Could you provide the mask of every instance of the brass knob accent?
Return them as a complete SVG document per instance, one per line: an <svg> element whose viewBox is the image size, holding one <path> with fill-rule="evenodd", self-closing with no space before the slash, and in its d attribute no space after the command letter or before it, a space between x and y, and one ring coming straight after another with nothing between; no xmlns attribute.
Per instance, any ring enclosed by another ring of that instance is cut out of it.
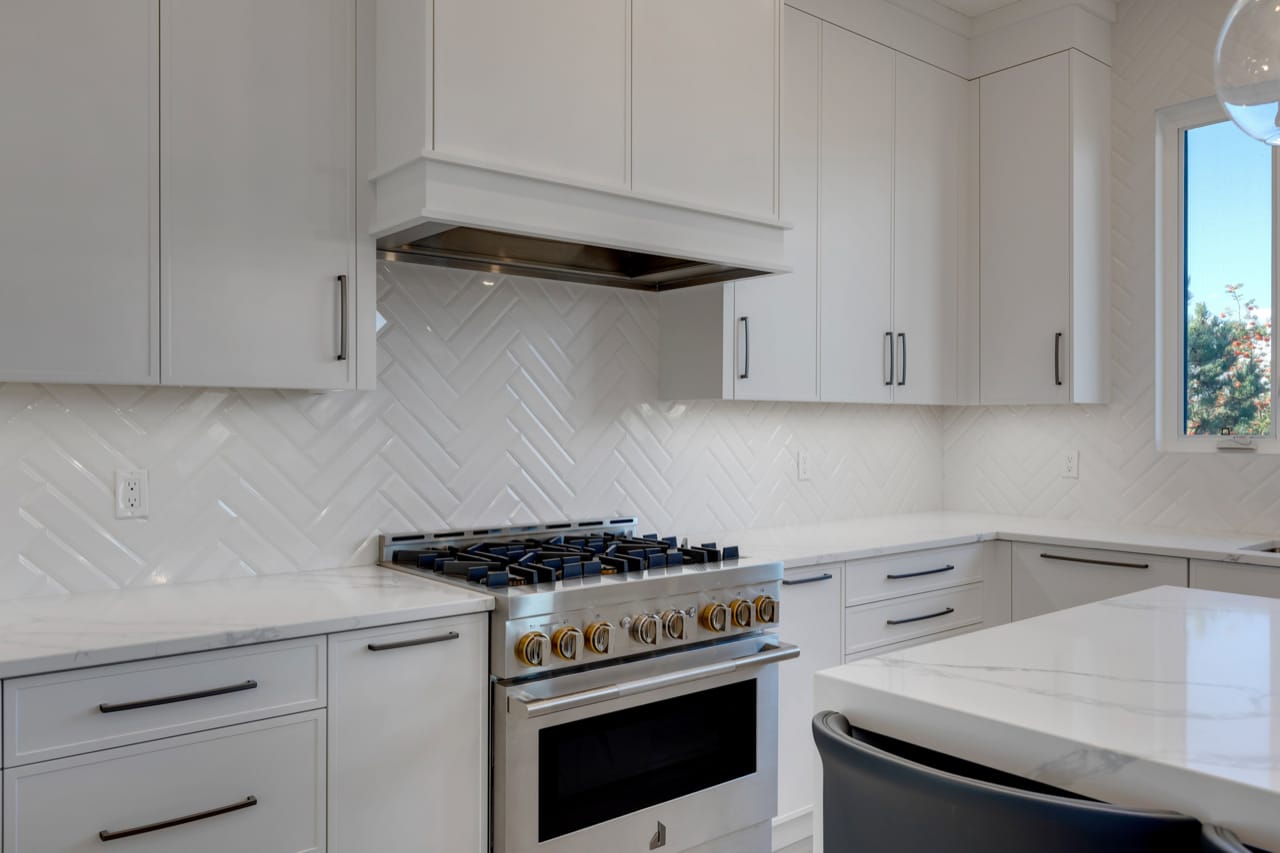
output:
<svg viewBox="0 0 1280 853"><path fill-rule="evenodd" d="M658 641L659 623L658 617L651 614L636 617L632 627L632 636L638 642L645 645L656 645Z"/></svg>
<svg viewBox="0 0 1280 853"><path fill-rule="evenodd" d="M725 632L728 626L729 614L728 608L723 603L712 603L704 606L701 610L699 616L699 622L703 628L716 633Z"/></svg>
<svg viewBox="0 0 1280 853"><path fill-rule="evenodd" d="M744 599L736 599L729 606L734 626L742 628L747 628L752 626L755 609L754 604Z"/></svg>
<svg viewBox="0 0 1280 853"><path fill-rule="evenodd" d="M533 631L525 634L516 643L515 654L518 661L527 666L538 667L545 665L550 651L550 641L545 633L538 631Z"/></svg>
<svg viewBox="0 0 1280 853"><path fill-rule="evenodd" d="M759 595L754 601L756 617L758 621L768 624L777 624L780 620L780 602L772 596L766 595Z"/></svg>
<svg viewBox="0 0 1280 853"><path fill-rule="evenodd" d="M685 612L678 610L670 610L663 613L661 618L665 635L670 639L675 640L681 640L686 639L687 626Z"/></svg>
<svg viewBox="0 0 1280 853"><path fill-rule="evenodd" d="M592 652L598 654L606 654L610 651L612 635L615 626L608 622L598 622L588 626L585 632L586 647Z"/></svg>
<svg viewBox="0 0 1280 853"><path fill-rule="evenodd" d="M573 661L578 659L580 649L582 645L583 633L577 628L573 626L565 626L555 631L551 638L552 651L558 657L564 660Z"/></svg>

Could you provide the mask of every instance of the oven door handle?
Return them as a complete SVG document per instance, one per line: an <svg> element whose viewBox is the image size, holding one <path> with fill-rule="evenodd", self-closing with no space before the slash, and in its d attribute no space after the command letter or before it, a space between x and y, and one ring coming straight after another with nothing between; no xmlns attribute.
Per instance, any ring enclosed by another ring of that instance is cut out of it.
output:
<svg viewBox="0 0 1280 853"><path fill-rule="evenodd" d="M543 699L517 694L509 697L508 711L524 719L530 719L712 677L763 666L798 657L801 653L798 646L785 643L769 647L755 654L682 670Z"/></svg>

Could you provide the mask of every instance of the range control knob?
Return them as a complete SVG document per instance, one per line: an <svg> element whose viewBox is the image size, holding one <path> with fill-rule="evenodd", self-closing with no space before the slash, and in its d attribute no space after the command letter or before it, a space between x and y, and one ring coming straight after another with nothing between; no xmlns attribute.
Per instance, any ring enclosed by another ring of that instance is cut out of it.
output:
<svg viewBox="0 0 1280 853"><path fill-rule="evenodd" d="M755 614L758 621L769 624L777 624L780 620L780 604L777 599L769 595L760 595L754 599Z"/></svg>
<svg viewBox="0 0 1280 853"><path fill-rule="evenodd" d="M703 628L716 633L725 632L728 626L729 614L728 608L723 603L712 603L704 606L701 610L699 616L699 622Z"/></svg>
<svg viewBox="0 0 1280 853"><path fill-rule="evenodd" d="M753 602L748 601L744 599L737 599L730 603L729 608L734 626L741 628L748 628L752 626L755 609Z"/></svg>
<svg viewBox="0 0 1280 853"><path fill-rule="evenodd" d="M659 625L659 618L655 615L647 614L636 617L632 625L631 632L634 639L638 642L645 645L656 645L658 641Z"/></svg>
<svg viewBox="0 0 1280 853"><path fill-rule="evenodd" d="M543 632L533 631L525 634L518 640L515 649L515 654L518 661L527 666L538 667L545 665L550 651L550 640Z"/></svg>
<svg viewBox="0 0 1280 853"><path fill-rule="evenodd" d="M586 646L591 652L602 655L607 654L610 650L614 626L608 622L598 622L587 626L585 633L585 640Z"/></svg>
<svg viewBox="0 0 1280 853"><path fill-rule="evenodd" d="M679 610L670 610L663 613L661 619L664 632L666 637L673 640L683 640L687 638L687 625L685 612Z"/></svg>
<svg viewBox="0 0 1280 853"><path fill-rule="evenodd" d="M554 654L563 660L574 661L578 659L582 645L583 632L573 626L565 626L555 631L551 638L551 647Z"/></svg>

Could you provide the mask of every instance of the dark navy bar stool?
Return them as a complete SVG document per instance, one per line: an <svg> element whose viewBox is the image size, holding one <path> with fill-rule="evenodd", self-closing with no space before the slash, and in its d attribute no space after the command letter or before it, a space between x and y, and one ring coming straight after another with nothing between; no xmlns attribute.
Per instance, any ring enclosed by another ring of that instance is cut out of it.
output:
<svg viewBox="0 0 1280 853"><path fill-rule="evenodd" d="M1226 830L1203 826L1197 819L1174 812L1117 807L898 740L853 727L841 714L828 711L814 716L813 731L823 767L823 829L825 853L1089 853L1091 851L1137 853L1245 853L1248 849Z"/></svg>

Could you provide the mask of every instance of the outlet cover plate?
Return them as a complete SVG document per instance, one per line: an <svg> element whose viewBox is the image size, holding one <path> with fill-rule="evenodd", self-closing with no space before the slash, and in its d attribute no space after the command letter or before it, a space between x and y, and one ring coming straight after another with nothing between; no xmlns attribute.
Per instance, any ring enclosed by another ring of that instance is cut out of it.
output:
<svg viewBox="0 0 1280 853"><path fill-rule="evenodd" d="M149 488L147 470L122 471L116 471L115 482L115 514L118 519L145 518L149 517Z"/></svg>
<svg viewBox="0 0 1280 853"><path fill-rule="evenodd" d="M810 455L808 451L803 449L798 449L796 453L797 469L797 480L800 482L806 482L811 480L810 465Z"/></svg>
<svg viewBox="0 0 1280 853"><path fill-rule="evenodd" d="M1063 457L1061 477L1065 479L1079 479L1080 451L1077 449L1064 452Z"/></svg>

